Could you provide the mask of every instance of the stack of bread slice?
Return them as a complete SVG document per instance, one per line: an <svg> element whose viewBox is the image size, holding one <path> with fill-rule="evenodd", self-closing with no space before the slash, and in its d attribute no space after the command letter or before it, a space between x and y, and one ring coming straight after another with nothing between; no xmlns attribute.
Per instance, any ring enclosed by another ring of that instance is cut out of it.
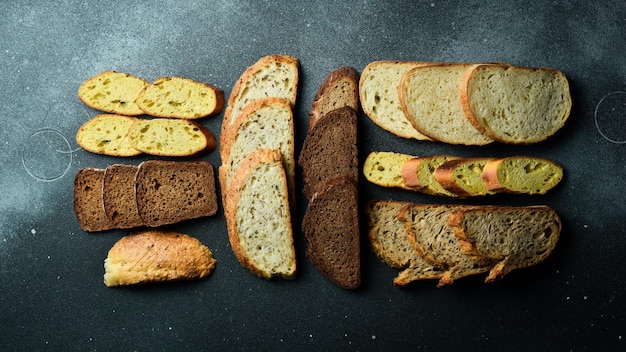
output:
<svg viewBox="0 0 626 352"><path fill-rule="evenodd" d="M358 74L353 68L344 66L330 73L320 87L315 97L310 114L309 127L298 162L302 168L303 182L303 192L309 201L302 224L302 229L307 242L306 255L314 266L326 277L341 288L354 289L360 286L361 280L360 239L359 234L357 128L358 94Z"/></svg>
<svg viewBox="0 0 626 352"><path fill-rule="evenodd" d="M438 280L438 287L450 284L458 278L488 273L485 282L495 282L513 270L533 266L541 262L552 253L560 236L561 220L553 210L546 206L531 206L523 207L421 204L384 200L367 202L366 212L371 248L380 260L401 271L392 282L400 288L418 280Z"/></svg>
<svg viewBox="0 0 626 352"><path fill-rule="evenodd" d="M360 90L361 104L366 115L380 127L401 137L437 141L453 144L472 145L485 145L495 141L513 144L528 144L543 141L558 131L569 117L572 103L567 79L561 71L555 69L512 66L504 63L439 63L376 61L366 66L360 79Z"/></svg>
<svg viewBox="0 0 626 352"><path fill-rule="evenodd" d="M296 58L285 55L273 55L260 58L256 63L246 69L234 86L229 98L222 123L220 139L220 154L222 162L218 172L229 238L234 254L242 265L255 275L268 279L276 277L291 279L296 275L296 263L291 216L291 211L295 203L295 184L294 129L293 108L296 100L299 76L299 63Z"/></svg>
<svg viewBox="0 0 626 352"><path fill-rule="evenodd" d="M375 184L385 187L392 187L421 192L427 194L454 197L461 197L480 196L498 193L533 194L544 194L557 185L563 179L563 168L558 164L545 158L526 156L514 156L499 158L491 157L467 158L449 155L437 155L421 157L392 152L371 152L364 162L363 171L367 180Z"/></svg>

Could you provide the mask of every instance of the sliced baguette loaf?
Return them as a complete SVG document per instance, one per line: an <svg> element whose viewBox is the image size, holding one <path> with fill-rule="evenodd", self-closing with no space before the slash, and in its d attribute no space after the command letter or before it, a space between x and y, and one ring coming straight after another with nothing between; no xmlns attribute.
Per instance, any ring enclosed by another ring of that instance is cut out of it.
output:
<svg viewBox="0 0 626 352"><path fill-rule="evenodd" d="M321 117L333 110L347 106L358 112L359 108L359 74L354 68L347 66L342 66L329 74L319 88L314 98L312 105L312 109L309 114L309 129L311 129Z"/></svg>
<svg viewBox="0 0 626 352"><path fill-rule="evenodd" d="M114 114L100 114L85 122L78 130L76 136L76 141L78 145L89 152L106 155L124 157L135 156L143 153L133 147L128 133L131 127L135 122L140 121L138 118Z"/></svg>
<svg viewBox="0 0 626 352"><path fill-rule="evenodd" d="M460 197L479 196L496 193L487 188L482 176L484 167L491 159L489 158L461 158L447 161L438 167L434 173L435 178L438 183L448 191Z"/></svg>
<svg viewBox="0 0 626 352"><path fill-rule="evenodd" d="M131 234L122 238L109 250L108 255L104 262L104 282L107 287L181 280L191 280L203 278L211 274L216 265L216 261L213 257L212 252L197 239L184 234L167 231L149 230Z"/></svg>
<svg viewBox="0 0 626 352"><path fill-rule="evenodd" d="M457 197L457 194L451 192L444 188L437 180L435 176L435 172L439 166L449 161L457 159L460 157L449 155L442 154L444 155L438 155L414 158L406 162L402 168L402 177L406 185L412 189L416 189L423 193L432 195L453 197Z"/></svg>
<svg viewBox="0 0 626 352"><path fill-rule="evenodd" d="M561 71L545 68L533 68L502 65L477 65L464 72L464 76L460 85L462 107L465 115L472 125L491 139L505 143L526 144L542 141L546 139L562 127L569 116L572 103L567 79Z"/></svg>
<svg viewBox="0 0 626 352"><path fill-rule="evenodd" d="M365 114L377 125L383 129L403 138L412 138L418 140L430 140L430 138L424 135L414 128L410 121L406 118L400 104L399 91L400 82L404 73L415 67L427 65L428 63L421 62L399 61L376 61L367 65L362 72L359 83L359 94L361 106Z"/></svg>
<svg viewBox="0 0 626 352"><path fill-rule="evenodd" d="M360 285L361 277L360 242L358 211L358 194L357 189L351 178L343 176L328 182L318 191L313 195L306 210L302 224L302 229L307 242L306 255L314 266L327 278L340 287L346 289L355 289Z"/></svg>
<svg viewBox="0 0 626 352"><path fill-rule="evenodd" d="M277 149L260 149L248 155L234 174L229 189L224 198L224 210L227 223L229 240L233 251L240 263L251 272L260 277L268 279L275 277L290 279L294 278L296 273L296 262L286 176L281 159L281 152Z"/></svg>
<svg viewBox="0 0 626 352"><path fill-rule="evenodd" d="M511 156L513 157L502 158L491 160L486 163L483 169L482 178L486 186L489 191L513 193L534 194L544 194L549 190L555 187L563 178L563 168L555 162L543 158L520 156Z"/></svg>
<svg viewBox="0 0 626 352"><path fill-rule="evenodd" d="M554 249L559 238L561 227L561 221L557 214L550 208L546 206L535 206L531 207L484 207L457 211L450 215L448 223L454 229L454 233L459 241L462 252L472 257L489 258L498 261L488 275L485 282L492 282L501 278L512 270L533 266L544 260Z"/></svg>
<svg viewBox="0 0 626 352"><path fill-rule="evenodd" d="M75 178L74 184L73 201L74 211L79 225L85 232L95 232L113 229L114 225L106 214L103 199L103 188L105 169L84 168L79 170Z"/></svg>
<svg viewBox="0 0 626 352"><path fill-rule="evenodd" d="M475 65L471 64L433 64L425 66L419 66L411 69L402 76L399 87L400 104L404 113L415 129L434 140L452 144L475 145L485 145L491 143L493 140L474 127L465 116L460 95L460 87L466 70L472 70Z"/></svg>
<svg viewBox="0 0 626 352"><path fill-rule="evenodd" d="M370 182L383 187L392 187L410 190L416 190L415 186L408 186L403 175L403 167L411 160L416 158L410 155L392 152L371 152L367 157L363 165L363 172L366 179Z"/></svg>
<svg viewBox="0 0 626 352"><path fill-rule="evenodd" d="M138 168L137 166L131 165L114 164L109 166L105 169L103 185L103 200L105 212L115 228L122 229L137 227L144 224L138 212L135 191L135 178Z"/></svg>
<svg viewBox="0 0 626 352"><path fill-rule="evenodd" d="M78 96L81 101L91 108L105 112L129 116L133 116L140 115L144 113L136 104L136 98L141 90L149 83L142 79L129 74L113 71L105 71L90 78L81 84L78 90Z"/></svg>
<svg viewBox="0 0 626 352"><path fill-rule="evenodd" d="M221 90L208 84L181 77L161 77L144 87L139 93L136 99L137 106L146 114L153 116L167 118L173 118L196 119L216 114L220 112L224 105L224 97Z"/></svg>
<svg viewBox="0 0 626 352"><path fill-rule="evenodd" d="M193 156L213 151L216 147L216 140L211 131L195 121L183 119L154 118L149 120L139 120L132 124L129 132L130 142L133 148L145 153L153 155L177 157L182 156Z"/></svg>

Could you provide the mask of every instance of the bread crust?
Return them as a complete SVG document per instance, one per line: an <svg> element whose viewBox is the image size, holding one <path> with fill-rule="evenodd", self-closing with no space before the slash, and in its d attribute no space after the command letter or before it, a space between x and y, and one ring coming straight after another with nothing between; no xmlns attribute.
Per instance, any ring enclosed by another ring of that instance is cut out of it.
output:
<svg viewBox="0 0 626 352"><path fill-rule="evenodd" d="M359 73L353 68L349 66L341 66L329 74L325 79L319 88L313 100L311 111L309 113L309 130L325 115L332 110L346 106L350 107L356 111L359 111ZM337 101L336 99L331 102L333 107L324 111L325 99L332 99L336 97L328 97L328 95L334 92L331 91L335 84L343 79L347 79L353 87L354 89L347 93L344 101Z"/></svg>

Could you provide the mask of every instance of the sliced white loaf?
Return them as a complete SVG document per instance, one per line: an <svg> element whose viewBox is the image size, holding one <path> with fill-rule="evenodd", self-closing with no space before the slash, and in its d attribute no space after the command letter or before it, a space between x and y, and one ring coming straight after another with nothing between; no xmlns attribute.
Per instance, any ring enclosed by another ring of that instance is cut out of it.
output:
<svg viewBox="0 0 626 352"><path fill-rule="evenodd" d="M136 104L136 99L140 91L149 83L145 80L126 73L111 71L105 71L88 79L82 83L78 90L78 96L80 100L88 106L94 109L114 114L118 114L132 116L140 115L144 113Z"/></svg>

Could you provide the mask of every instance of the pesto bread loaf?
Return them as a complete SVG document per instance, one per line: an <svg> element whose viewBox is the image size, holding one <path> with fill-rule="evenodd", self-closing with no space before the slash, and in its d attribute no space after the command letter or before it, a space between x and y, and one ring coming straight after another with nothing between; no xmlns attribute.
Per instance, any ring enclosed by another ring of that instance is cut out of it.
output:
<svg viewBox="0 0 626 352"><path fill-rule="evenodd" d="M488 161L483 168L482 177L488 191L513 193L534 194L544 194L548 191L556 186L563 178L563 168L558 164L550 160L544 158L521 156L513 156L509 157L493 159Z"/></svg>
<svg viewBox="0 0 626 352"><path fill-rule="evenodd" d="M194 156L213 151L216 147L216 140L211 131L199 123L191 120L179 119L153 118L155 119L140 119L132 124L129 131L130 144L135 149L148 154L162 156L180 157L185 156Z"/></svg>
<svg viewBox="0 0 626 352"><path fill-rule="evenodd" d="M132 125L141 119L133 117L114 114L100 114L85 122L78 130L76 136L76 142L83 149L93 153L122 157L136 156L143 153L141 151L133 147L128 133Z"/></svg>
<svg viewBox="0 0 626 352"><path fill-rule="evenodd" d="M123 237L109 250L108 255L104 262L104 284L109 287L170 281L191 280L199 279L209 276L215 268L216 262L209 248L204 245L197 239L181 233L157 230L148 230L134 233L130 235Z"/></svg>
<svg viewBox="0 0 626 352"><path fill-rule="evenodd" d="M181 77L161 77L144 87L139 93L136 99L137 106L146 114L153 116L167 118L196 119L216 114L220 112L224 105L224 99L223 92L219 89L208 84Z"/></svg>
<svg viewBox="0 0 626 352"><path fill-rule="evenodd" d="M149 83L143 79L136 77L131 74L113 71L105 71L88 79L81 84L78 90L78 98L85 104L91 108L109 113L130 116L141 115L145 113L136 105L136 99L139 93Z"/></svg>
<svg viewBox="0 0 626 352"><path fill-rule="evenodd" d="M321 117L333 110L347 106L359 112L359 74L354 68L347 66L342 66L330 73L325 79L319 88L314 98L311 111L309 113L309 129L311 129Z"/></svg>

